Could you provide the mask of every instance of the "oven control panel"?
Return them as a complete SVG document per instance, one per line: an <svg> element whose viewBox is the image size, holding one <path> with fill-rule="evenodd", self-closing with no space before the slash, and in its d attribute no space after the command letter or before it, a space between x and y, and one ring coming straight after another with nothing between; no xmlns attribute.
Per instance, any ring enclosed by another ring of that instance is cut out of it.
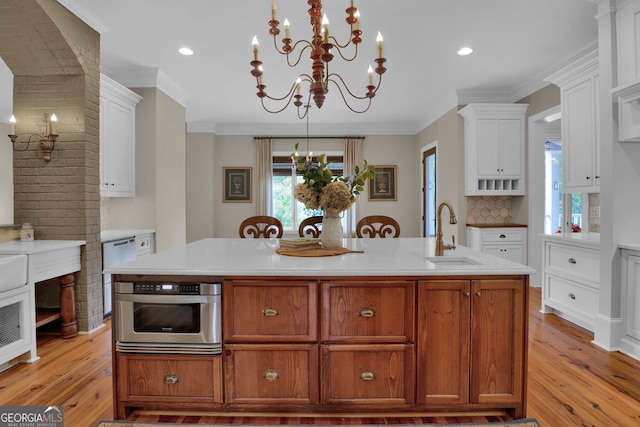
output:
<svg viewBox="0 0 640 427"><path fill-rule="evenodd" d="M159 294L182 295L200 295L200 283L176 283L154 282L135 282L133 292L135 294Z"/></svg>
<svg viewBox="0 0 640 427"><path fill-rule="evenodd" d="M222 287L222 283L177 282L152 281L136 282L121 282L119 281L115 283L114 292L116 296L122 294L164 295L221 295Z"/></svg>

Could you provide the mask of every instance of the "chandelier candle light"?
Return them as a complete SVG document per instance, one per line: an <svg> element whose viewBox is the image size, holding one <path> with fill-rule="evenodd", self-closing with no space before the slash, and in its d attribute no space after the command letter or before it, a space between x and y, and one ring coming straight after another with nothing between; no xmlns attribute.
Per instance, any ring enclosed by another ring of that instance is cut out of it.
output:
<svg viewBox="0 0 640 427"><path fill-rule="evenodd" d="M341 45L330 32L328 18L322 11L322 0L308 0L310 21L312 29L312 36L310 40L300 39L293 44L290 35L290 24L287 18L284 22L285 36L282 40L282 48L278 47L277 37L280 33L279 22L276 18L276 0L272 0L269 34L273 36L274 45L277 52L287 57L287 64L291 67L295 67L300 63L303 53L309 48L312 65L312 74L300 74L287 93L281 97L274 97L267 94L263 80L263 71L262 63L259 59L259 43L256 35L253 39L253 57L251 75L256 78L259 98L264 109L271 113L279 113L286 109L292 102L297 108L299 118L304 118L308 111L301 112L302 101L301 84L309 83L309 97L312 98L317 108L321 108L329 91L329 83L333 83L337 88L346 106L353 112L364 113L370 108L371 102L381 84L382 76L386 70L384 66L386 60L383 56L383 38L379 31L376 39L378 55L374 60L378 65L374 68L370 65L368 69L368 84L364 95L355 95L340 74L329 72L329 63L334 59L333 50L337 52L342 59L349 62L353 61L358 55L358 46L362 41L359 21L360 15L358 9L354 7L353 0L349 1L351 6L346 9L347 15L346 21L350 27L350 39ZM356 100L365 100L365 108L357 109L349 104L346 94ZM275 102L286 102L282 108L271 110L265 104L265 98ZM345 57L343 51L353 44L353 56ZM374 86L373 72L378 73L378 81Z"/></svg>

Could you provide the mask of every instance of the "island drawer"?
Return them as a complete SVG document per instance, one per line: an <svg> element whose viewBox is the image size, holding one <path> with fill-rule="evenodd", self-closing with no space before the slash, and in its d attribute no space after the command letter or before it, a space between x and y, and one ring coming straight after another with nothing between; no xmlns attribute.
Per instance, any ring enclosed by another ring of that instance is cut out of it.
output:
<svg viewBox="0 0 640 427"><path fill-rule="evenodd" d="M225 281L223 293L224 315L223 325L225 342L308 342L317 340L317 283L305 281L271 281L249 280L247 281Z"/></svg>
<svg viewBox="0 0 640 427"><path fill-rule="evenodd" d="M142 354L138 355L117 353L120 394L128 399L156 401L168 399L174 401L200 401L218 403L222 402L223 377L222 362L222 356L166 355L156 355Z"/></svg>
<svg viewBox="0 0 640 427"><path fill-rule="evenodd" d="M224 347L225 358L226 403L285 404L318 404L318 346L313 344L229 344Z"/></svg>
<svg viewBox="0 0 640 427"><path fill-rule="evenodd" d="M334 344L321 347L321 403L326 404L372 404L376 406L410 404L414 402L415 375L413 345L394 344L378 345L355 345Z"/></svg>
<svg viewBox="0 0 640 427"><path fill-rule="evenodd" d="M322 295L321 337L322 342L374 342L399 343L412 342L414 339L415 281L327 281L321 283Z"/></svg>
<svg viewBox="0 0 640 427"><path fill-rule="evenodd" d="M546 242L547 247L545 253L545 271L560 274L586 279L586 281L591 282L593 287L598 287L600 266L599 254L599 250L586 248L558 243Z"/></svg>

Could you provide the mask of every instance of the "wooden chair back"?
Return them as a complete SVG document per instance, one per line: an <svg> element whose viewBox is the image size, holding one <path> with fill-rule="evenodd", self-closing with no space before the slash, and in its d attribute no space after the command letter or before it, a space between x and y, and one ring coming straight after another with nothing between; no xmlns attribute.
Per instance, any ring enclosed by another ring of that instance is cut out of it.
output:
<svg viewBox="0 0 640 427"><path fill-rule="evenodd" d="M253 216L244 220L240 225L239 232L241 238L281 238L283 234L283 227L281 221L274 217L268 216Z"/></svg>
<svg viewBox="0 0 640 427"><path fill-rule="evenodd" d="M322 224L323 216L313 216L308 218L307 218L300 223L299 230L299 237L306 237L317 238L320 236L321 230L318 226L318 224Z"/></svg>
<svg viewBox="0 0 640 427"><path fill-rule="evenodd" d="M400 235L400 227L396 220L390 217L381 215L374 215L365 217L358 221L356 228L356 233L359 238L368 237L372 238L376 237L385 238L398 238Z"/></svg>

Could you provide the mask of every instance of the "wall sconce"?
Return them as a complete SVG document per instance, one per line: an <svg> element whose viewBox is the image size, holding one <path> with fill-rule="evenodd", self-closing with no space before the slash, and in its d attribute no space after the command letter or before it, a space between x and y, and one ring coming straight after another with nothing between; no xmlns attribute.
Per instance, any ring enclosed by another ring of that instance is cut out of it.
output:
<svg viewBox="0 0 640 427"><path fill-rule="evenodd" d="M13 145L15 151L25 151L28 149L33 137L40 137L40 146L44 153L44 160L47 162L51 160L51 153L54 149L58 134L55 133L55 125L57 122L57 118L55 114L50 115L46 112L44 115L44 132L41 134L31 134L26 142L26 147L22 150L16 149L16 144L18 137L15 133L15 128L16 120L13 114L10 119L11 127L11 134L8 135Z"/></svg>

